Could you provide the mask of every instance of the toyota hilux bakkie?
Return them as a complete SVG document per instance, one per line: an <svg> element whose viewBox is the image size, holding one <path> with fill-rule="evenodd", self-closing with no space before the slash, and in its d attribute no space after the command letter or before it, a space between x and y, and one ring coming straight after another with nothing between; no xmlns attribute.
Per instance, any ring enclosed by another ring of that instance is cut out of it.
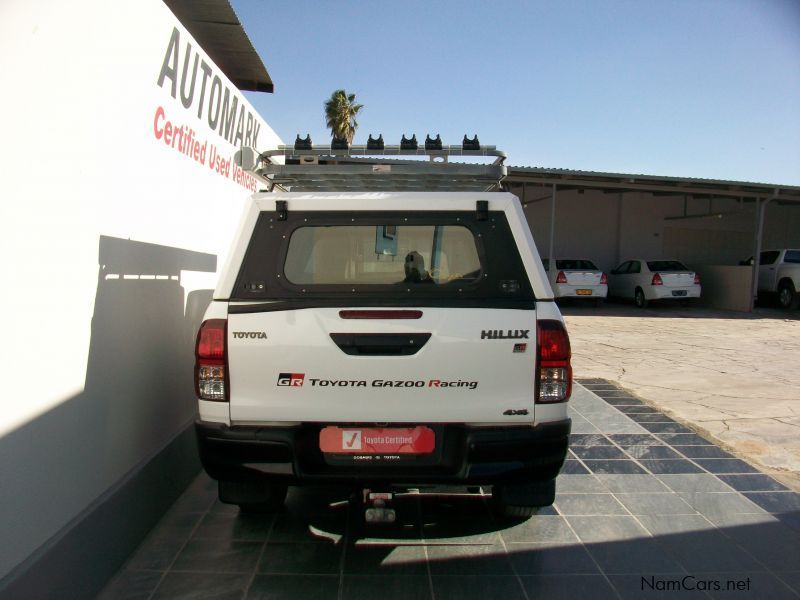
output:
<svg viewBox="0 0 800 600"><path fill-rule="evenodd" d="M567 406L572 384L568 336L517 197L505 192L465 192L297 193L257 193L248 204L197 339L195 380L200 412L196 427L203 467L219 484L219 499L250 510L281 505L288 486L309 483L345 483L360 487L446 485L491 486L493 503L503 516L527 516L553 502L557 475L565 459L570 428Z"/></svg>

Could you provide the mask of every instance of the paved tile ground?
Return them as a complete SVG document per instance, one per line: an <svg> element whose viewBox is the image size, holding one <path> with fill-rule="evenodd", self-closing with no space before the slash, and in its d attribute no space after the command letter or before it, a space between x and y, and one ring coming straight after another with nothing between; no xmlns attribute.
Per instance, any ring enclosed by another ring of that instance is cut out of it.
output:
<svg viewBox="0 0 800 600"><path fill-rule="evenodd" d="M366 526L347 489L305 488L291 490L285 510L277 515L240 515L237 508L218 503L215 482L201 474L166 515L102 593L101 599L166 598L298 598L364 599L574 598L727 597L800 598L800 495L603 379L586 379L577 386L570 406L574 427L568 460L559 478L556 503L525 522L497 520L490 512L486 495L449 492L406 494L396 500L397 524Z"/></svg>
<svg viewBox="0 0 800 600"><path fill-rule="evenodd" d="M760 307L752 314L670 304L655 305L643 310L632 305L611 302L598 309L576 304L562 307L573 350L572 364L575 371L583 377L595 377L613 380L668 413L719 440L737 453L757 462L763 468L800 492L800 370L796 367L800 352L800 310L786 311Z"/></svg>

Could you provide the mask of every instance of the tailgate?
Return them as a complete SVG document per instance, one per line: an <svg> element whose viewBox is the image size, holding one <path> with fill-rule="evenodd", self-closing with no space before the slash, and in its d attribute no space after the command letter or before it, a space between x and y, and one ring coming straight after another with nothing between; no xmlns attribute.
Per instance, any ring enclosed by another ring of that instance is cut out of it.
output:
<svg viewBox="0 0 800 600"><path fill-rule="evenodd" d="M418 319L342 319L339 308L315 308L229 315L228 338L231 420L237 422L279 422L284 421L361 423L436 422L533 422L536 315L535 310L425 307ZM528 415L503 415L508 410L528 410Z"/></svg>

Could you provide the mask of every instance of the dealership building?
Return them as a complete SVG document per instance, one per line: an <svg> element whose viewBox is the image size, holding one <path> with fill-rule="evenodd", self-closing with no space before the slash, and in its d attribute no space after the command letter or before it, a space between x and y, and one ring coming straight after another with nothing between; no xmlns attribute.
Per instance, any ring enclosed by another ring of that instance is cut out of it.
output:
<svg viewBox="0 0 800 600"><path fill-rule="evenodd" d="M67 597L89 595L101 588L199 471L193 431L196 403L192 387L193 339L246 200L262 184L235 164L234 153L244 145L266 152L284 143L244 97L243 91L273 92L272 80L226 0L146 0L124 3L82 0L70 3L12 0L0 6L0 106L6 118L2 163L3 278L5 289L0 304L7 321L2 353L7 370L0 420L0 593L21 597ZM511 166L503 185L521 199L541 255L592 259L605 271L632 257L676 257L701 272L707 302L718 307L749 311L752 299L752 269L737 264L760 248L800 247L800 187Z"/></svg>

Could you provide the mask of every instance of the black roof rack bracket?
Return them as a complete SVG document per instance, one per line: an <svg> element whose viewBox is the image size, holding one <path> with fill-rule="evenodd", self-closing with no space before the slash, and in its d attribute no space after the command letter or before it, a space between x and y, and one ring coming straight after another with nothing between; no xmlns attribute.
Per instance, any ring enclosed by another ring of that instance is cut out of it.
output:
<svg viewBox="0 0 800 600"><path fill-rule="evenodd" d="M476 219L479 221L488 221L488 207L489 203L488 200L476 200Z"/></svg>
<svg viewBox="0 0 800 600"><path fill-rule="evenodd" d="M286 221L288 218L288 214L287 201L283 200L276 200L276 205L277 221Z"/></svg>

